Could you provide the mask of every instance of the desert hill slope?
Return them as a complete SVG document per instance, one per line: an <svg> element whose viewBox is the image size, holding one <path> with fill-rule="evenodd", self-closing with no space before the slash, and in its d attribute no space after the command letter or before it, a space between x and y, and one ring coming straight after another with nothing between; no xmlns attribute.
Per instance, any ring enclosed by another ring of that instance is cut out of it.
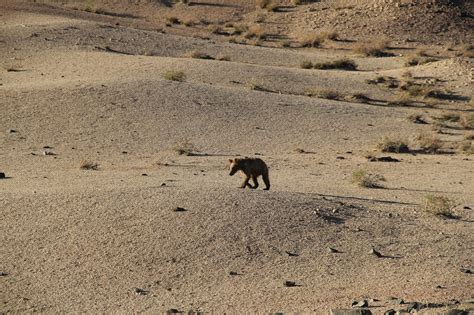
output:
<svg viewBox="0 0 474 315"><path fill-rule="evenodd" d="M411 302L440 303L435 310L472 309L473 234L474 168L472 153L472 59L456 49L449 52L437 45L427 46L430 56L415 55L425 63L414 66L406 63L419 46L386 48L392 56L380 58L353 53L349 42L329 41L321 48L272 48L272 40L260 46L229 43L227 35L211 34L201 26L190 29L180 24L159 29L161 21L127 16L144 14L153 8L172 14L188 14L192 8L210 9L217 19L235 14L233 18L253 19L254 3L234 2L242 6L169 6L141 1L134 11L115 6L122 16L69 9L69 5L2 1L0 5L0 127L0 170L8 177L0 180L0 258L0 313L140 312L269 313L326 313L333 308L350 308L352 300L369 299L369 309L375 314L409 307L391 297ZM270 191L239 189L241 178L228 176L227 160L239 156L257 156L269 163L272 186ZM358 66L355 70L302 69L302 62L326 63L348 58ZM410 153L379 152L374 149L386 136L402 139L410 145ZM380 188L366 188L350 182L359 169L385 178ZM455 203L447 215L433 215L431 205L425 206L427 195L444 196ZM420 141L420 133L438 138L439 149L431 152ZM272 18L292 17L297 11L269 13L264 27L273 28ZM388 156L400 162L373 162L372 158ZM302 10L325 5L325 1L295 7ZM460 40L471 35L457 30ZM85 160L95 169L84 170ZM370 253L375 248L382 257ZM212 59L196 58L208 54Z"/></svg>

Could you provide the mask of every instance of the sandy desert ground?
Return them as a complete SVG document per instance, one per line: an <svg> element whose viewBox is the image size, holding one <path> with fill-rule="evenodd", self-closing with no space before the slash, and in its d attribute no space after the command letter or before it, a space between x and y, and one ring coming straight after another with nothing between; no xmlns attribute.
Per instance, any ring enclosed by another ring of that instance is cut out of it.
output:
<svg viewBox="0 0 474 315"><path fill-rule="evenodd" d="M0 180L0 313L126 313L247 314L304 313L327 314L334 309L351 309L352 302L367 300L369 306L335 314L384 314L387 310L450 314L474 313L474 149L473 56L472 5L468 1L445 5L444 1L413 5L408 1L345 1L323 1L299 5L283 2L275 12L256 8L253 1L222 0L215 2L194 1L190 5L148 1L0 1L0 170L7 177ZM228 159L247 156L261 158L270 166L271 191L239 189L242 178L228 175ZM321 48L300 47L299 36L310 29L316 34L322 30L335 29L339 38L325 40ZM301 68L302 62L325 63L347 58L358 64L355 71ZM390 42L383 49L390 57L363 56L352 48L380 41L382 37ZM408 153L381 152L377 147L385 137L406 141L410 148ZM258 24L267 34L262 36L228 35L237 23ZM358 169L383 179L379 188L366 188L352 181ZM426 202L427 195L447 198L447 215L432 214L434 205ZM403 20L406 14L427 19L408 25ZM183 80L167 80L165 73L184 73ZM80 169L84 160L97 165L97 169ZM388 155L399 162L373 161ZM421 59L418 65L407 65L409 58ZM168 22L175 16L189 25Z"/></svg>

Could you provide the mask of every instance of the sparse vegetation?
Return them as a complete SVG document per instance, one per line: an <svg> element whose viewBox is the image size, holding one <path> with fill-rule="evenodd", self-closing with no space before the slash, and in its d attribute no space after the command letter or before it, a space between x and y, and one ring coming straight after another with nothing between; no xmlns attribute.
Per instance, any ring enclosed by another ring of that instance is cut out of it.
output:
<svg viewBox="0 0 474 315"><path fill-rule="evenodd" d="M308 89L305 91L305 95L313 97L315 97L333 100L340 100L344 98L340 93L334 90L326 89Z"/></svg>
<svg viewBox="0 0 474 315"><path fill-rule="evenodd" d="M470 113L470 114L463 115L460 121L461 126L466 129L474 129L474 113Z"/></svg>
<svg viewBox="0 0 474 315"><path fill-rule="evenodd" d="M195 147L195 146L189 139L185 138L175 146L174 150L180 155L183 155L190 156L194 155L196 150Z"/></svg>
<svg viewBox="0 0 474 315"><path fill-rule="evenodd" d="M442 216L450 218L456 218L454 210L457 205L457 202L445 196L437 195L426 195L425 198L424 207L424 211L433 215Z"/></svg>
<svg viewBox="0 0 474 315"><path fill-rule="evenodd" d="M256 4L257 8L263 9L267 9L269 11L275 11L278 7L274 0L256 0Z"/></svg>
<svg viewBox="0 0 474 315"><path fill-rule="evenodd" d="M231 60L230 56L223 54L218 54L216 58L214 59L221 61L229 61Z"/></svg>
<svg viewBox="0 0 474 315"><path fill-rule="evenodd" d="M385 51L388 47L388 42L384 40L378 40L380 41L376 41L369 43L361 43L357 45L353 48L354 53L361 54L365 56L378 57L383 57L390 56L394 55Z"/></svg>
<svg viewBox="0 0 474 315"><path fill-rule="evenodd" d="M304 69L311 69L313 66L312 62L305 60L306 61L302 61L300 65L301 68Z"/></svg>
<svg viewBox="0 0 474 315"><path fill-rule="evenodd" d="M371 174L364 170L357 170L352 173L352 182L356 184L361 187L370 188L383 188L383 186L379 183L386 180L383 176L376 174Z"/></svg>
<svg viewBox="0 0 474 315"><path fill-rule="evenodd" d="M361 93L355 93L345 98L349 101L352 101L362 103L367 103L373 100L365 94Z"/></svg>
<svg viewBox="0 0 474 315"><path fill-rule="evenodd" d="M166 18L166 21L171 24L180 24L180 22L179 18L178 18L174 16L170 16Z"/></svg>
<svg viewBox="0 0 474 315"><path fill-rule="evenodd" d="M353 71L357 70L357 65L353 60L347 59L341 59L331 62L321 63L317 63L313 65L313 68L326 70L327 69L337 69Z"/></svg>
<svg viewBox="0 0 474 315"><path fill-rule="evenodd" d="M409 56L405 62L405 66L409 67L410 66L414 66L426 64L432 62L438 61L438 59L429 57Z"/></svg>
<svg viewBox="0 0 474 315"><path fill-rule="evenodd" d="M308 47L317 48L321 47L325 39L318 34L310 33L306 33L308 34L304 34L299 38L299 42L302 48L303 47Z"/></svg>
<svg viewBox="0 0 474 315"><path fill-rule="evenodd" d="M437 121L442 122L459 122L461 118L460 114L453 112L449 112L451 113L444 113L440 115L434 116L432 118Z"/></svg>
<svg viewBox="0 0 474 315"><path fill-rule="evenodd" d="M249 26L248 30L245 32L244 37L248 39L252 38L261 39L266 39L264 38L268 35L266 33L260 25L255 25L257 24Z"/></svg>
<svg viewBox="0 0 474 315"><path fill-rule="evenodd" d="M210 33L215 34L221 34L223 31L222 26L214 24L211 24L207 26L207 29Z"/></svg>
<svg viewBox="0 0 474 315"><path fill-rule="evenodd" d="M396 94L398 95L394 95L387 103L388 106L409 106L413 104L413 100L407 95L403 94Z"/></svg>
<svg viewBox="0 0 474 315"><path fill-rule="evenodd" d="M186 77L185 73L181 71L171 70L169 70L163 74L163 78L167 80L182 82L185 81Z"/></svg>
<svg viewBox="0 0 474 315"><path fill-rule="evenodd" d="M474 139L474 135L470 135L472 136L470 140L460 142L458 145L458 150L463 153L472 154L474 154L474 146L472 140Z"/></svg>
<svg viewBox="0 0 474 315"><path fill-rule="evenodd" d="M460 55L470 58L474 58L474 45L472 44L465 44L461 46L460 51Z"/></svg>
<svg viewBox="0 0 474 315"><path fill-rule="evenodd" d="M99 166L99 164L88 160L81 160L80 163L79 168L82 170L98 170Z"/></svg>
<svg viewBox="0 0 474 315"><path fill-rule="evenodd" d="M377 145L377 149L378 149L383 152L400 153L409 153L410 151L407 141L406 141L402 139L395 139L387 137L384 137Z"/></svg>
<svg viewBox="0 0 474 315"><path fill-rule="evenodd" d="M439 151L442 147L442 142L439 138L438 136L428 133L424 132L426 133L420 133L416 138L416 142L417 140L420 149L427 153L438 153Z"/></svg>
<svg viewBox="0 0 474 315"><path fill-rule="evenodd" d="M191 58L200 59L208 59L210 60L215 59L208 54L200 51L194 51L189 54L189 55Z"/></svg>

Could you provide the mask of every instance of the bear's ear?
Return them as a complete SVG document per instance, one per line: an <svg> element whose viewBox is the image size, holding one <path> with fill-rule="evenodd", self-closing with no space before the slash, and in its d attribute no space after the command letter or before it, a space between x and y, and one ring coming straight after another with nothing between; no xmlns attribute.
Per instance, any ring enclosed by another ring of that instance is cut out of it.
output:
<svg viewBox="0 0 474 315"><path fill-rule="evenodd" d="M232 159L230 159L228 160L230 164L234 162L234 160Z"/></svg>

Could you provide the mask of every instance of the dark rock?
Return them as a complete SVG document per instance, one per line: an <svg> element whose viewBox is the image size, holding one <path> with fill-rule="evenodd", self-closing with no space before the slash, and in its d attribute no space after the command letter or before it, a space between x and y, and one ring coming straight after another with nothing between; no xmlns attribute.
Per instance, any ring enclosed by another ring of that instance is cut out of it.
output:
<svg viewBox="0 0 474 315"><path fill-rule="evenodd" d="M161 186L166 186L166 183L162 183Z"/></svg>
<svg viewBox="0 0 474 315"><path fill-rule="evenodd" d="M471 207L467 206L464 206L463 209L467 210L471 210Z"/></svg>
<svg viewBox="0 0 474 315"><path fill-rule="evenodd" d="M293 257L297 257L300 255L298 254L293 252L285 251L288 256Z"/></svg>
<svg viewBox="0 0 474 315"><path fill-rule="evenodd" d="M229 275L234 276L240 275L238 273L234 271L230 271L229 274Z"/></svg>
<svg viewBox="0 0 474 315"><path fill-rule="evenodd" d="M342 156L337 156L336 159L340 160L344 160L346 158Z"/></svg>
<svg viewBox="0 0 474 315"><path fill-rule="evenodd" d="M5 179L6 177L5 173L4 172L0 172L0 179Z"/></svg>
<svg viewBox="0 0 474 315"><path fill-rule="evenodd" d="M392 309L389 309L391 310L386 310L388 311L384 312L384 315L395 315L396 313L396 311Z"/></svg>
<svg viewBox="0 0 474 315"><path fill-rule="evenodd" d="M374 162L400 162L400 160L395 158L389 157L391 156L374 157L373 156L369 158L369 161Z"/></svg>
<svg viewBox="0 0 474 315"><path fill-rule="evenodd" d="M282 284L284 284L284 286L289 287L294 287L296 286L296 282L292 281L286 281Z"/></svg>
<svg viewBox="0 0 474 315"><path fill-rule="evenodd" d="M148 293L148 291L140 288L135 288L134 291L136 294L141 295L147 295Z"/></svg>
<svg viewBox="0 0 474 315"><path fill-rule="evenodd" d="M400 304L405 304L405 301L404 300L400 298L396 298L395 301L395 303Z"/></svg>
<svg viewBox="0 0 474 315"><path fill-rule="evenodd" d="M144 173L143 172L142 176L148 176L148 174Z"/></svg>
<svg viewBox="0 0 474 315"><path fill-rule="evenodd" d="M370 254L371 254L379 258L384 256L379 252L372 248L369 253Z"/></svg>
<svg viewBox="0 0 474 315"><path fill-rule="evenodd" d="M14 129L8 129L7 132L10 133L15 133L18 132Z"/></svg>
<svg viewBox="0 0 474 315"><path fill-rule="evenodd" d="M406 309L407 309L408 312L418 311L425 307L425 305L421 303L417 302L411 302L413 303L409 303Z"/></svg>
<svg viewBox="0 0 474 315"><path fill-rule="evenodd" d="M365 298L364 300L358 301L354 300L353 302L352 300L351 306L355 308L356 307L361 308L368 307L368 302Z"/></svg>
<svg viewBox="0 0 474 315"><path fill-rule="evenodd" d="M0 272L0 276L5 277L3 276L8 276L8 273L4 272Z"/></svg>
<svg viewBox="0 0 474 315"><path fill-rule="evenodd" d="M330 314L333 315L371 315L372 313L370 310L366 309L333 309L335 310L331 310Z"/></svg>
<svg viewBox="0 0 474 315"><path fill-rule="evenodd" d="M178 314L183 313L183 312L176 309L169 309L167 312L168 315L171 314Z"/></svg>
<svg viewBox="0 0 474 315"><path fill-rule="evenodd" d="M340 251L334 248L330 247L328 247L328 252L333 253L340 253Z"/></svg>
<svg viewBox="0 0 474 315"><path fill-rule="evenodd" d="M184 208L180 207L176 207L173 211L178 212L183 212L188 211Z"/></svg>
<svg viewBox="0 0 474 315"><path fill-rule="evenodd" d="M465 268L461 268L460 271L467 274L472 274L473 272L469 269Z"/></svg>

